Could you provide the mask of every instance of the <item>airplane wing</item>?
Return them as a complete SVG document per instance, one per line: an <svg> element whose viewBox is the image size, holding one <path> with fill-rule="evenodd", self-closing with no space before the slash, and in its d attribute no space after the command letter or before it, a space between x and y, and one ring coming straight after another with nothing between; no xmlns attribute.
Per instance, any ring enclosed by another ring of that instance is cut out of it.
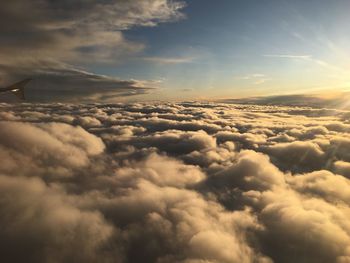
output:
<svg viewBox="0 0 350 263"><path fill-rule="evenodd" d="M23 100L25 100L24 89L23 88L19 89L15 89L10 91L20 99Z"/></svg>
<svg viewBox="0 0 350 263"><path fill-rule="evenodd" d="M32 80L30 79L26 79L12 85L5 88L0 89L0 92L11 92L15 95L20 99L23 100L25 99L24 92L24 88L26 84L30 81Z"/></svg>

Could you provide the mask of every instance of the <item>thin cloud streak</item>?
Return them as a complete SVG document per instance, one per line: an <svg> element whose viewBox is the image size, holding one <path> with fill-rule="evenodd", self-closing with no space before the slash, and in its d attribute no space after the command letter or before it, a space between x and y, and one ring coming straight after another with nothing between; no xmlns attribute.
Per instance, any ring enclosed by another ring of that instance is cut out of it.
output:
<svg viewBox="0 0 350 263"><path fill-rule="evenodd" d="M329 73L333 73L333 77L338 79L340 80L347 79L349 74L349 70L327 62L327 61L322 60L317 58L315 58L311 55L297 55L281 54L283 55L275 54L269 54L267 55L263 55L263 57L271 58L290 59L306 61L308 61L317 65L318 66L323 68L329 70Z"/></svg>
<svg viewBox="0 0 350 263"><path fill-rule="evenodd" d="M261 85L272 79L270 78L264 74L260 73L253 73L255 74L251 74L239 77L236 77L236 79L241 80L253 81L252 83L255 85Z"/></svg>
<svg viewBox="0 0 350 263"><path fill-rule="evenodd" d="M281 54L265 54L267 55L262 55L263 57L278 58L296 59L300 59L305 60L309 59L313 56L309 55L297 55Z"/></svg>
<svg viewBox="0 0 350 263"><path fill-rule="evenodd" d="M194 61L196 59L193 57L143 57L142 59L145 61L163 65L179 64L190 63Z"/></svg>

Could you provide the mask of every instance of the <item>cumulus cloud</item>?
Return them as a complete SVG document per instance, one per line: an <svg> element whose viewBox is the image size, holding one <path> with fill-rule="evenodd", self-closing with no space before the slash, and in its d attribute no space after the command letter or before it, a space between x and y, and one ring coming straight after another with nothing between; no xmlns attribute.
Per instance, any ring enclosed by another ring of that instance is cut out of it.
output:
<svg viewBox="0 0 350 263"><path fill-rule="evenodd" d="M8 262L192 262L262 262L348 262L350 258L350 228L349 211L350 193L348 144L350 137L346 128L348 112L337 110L328 111L299 107L187 103L133 104L27 104L2 104L0 108L0 221L2 227L0 233L0 260Z"/></svg>
<svg viewBox="0 0 350 263"><path fill-rule="evenodd" d="M324 153L318 144L308 141L295 141L293 142L285 143L281 143L269 146L266 151L272 156L277 159L281 164L283 163L285 167L293 170L304 169L302 168L312 170L319 169L325 165Z"/></svg>
<svg viewBox="0 0 350 263"><path fill-rule="evenodd" d="M118 64L129 56L144 50L144 44L126 39L122 32L136 26L145 26L152 27L164 22L170 22L183 18L181 11L185 4L181 1L156 0L128 1L119 0L65 1L38 0L32 1L17 0L13 1L2 1L0 5L0 32L2 36L0 42L0 78L3 85L19 79L29 77L35 79L35 85L31 83L32 99L39 100L60 100L59 95L63 93L63 100L69 97L88 97L92 95L104 93L110 96L128 96L146 92L149 87L137 81L132 80L126 81L99 75L84 71L82 68L92 63L109 63Z"/></svg>
<svg viewBox="0 0 350 263"><path fill-rule="evenodd" d="M337 161L334 163L335 171L339 174L343 175L348 178L349 178L350 174L350 164L349 162L341 161Z"/></svg>
<svg viewBox="0 0 350 263"><path fill-rule="evenodd" d="M1 245L1 257L3 261L14 262L76 262L76 260L87 262L98 262L100 257L99 254L103 255L102 247L113 234L114 230L112 226L108 223L98 211L85 211L72 204L67 203L65 194L51 187L46 186L45 183L36 177L32 179L18 176L14 177L2 175L0 177L0 188L2 193L0 199L1 224L6 227L2 228L0 241Z"/></svg>

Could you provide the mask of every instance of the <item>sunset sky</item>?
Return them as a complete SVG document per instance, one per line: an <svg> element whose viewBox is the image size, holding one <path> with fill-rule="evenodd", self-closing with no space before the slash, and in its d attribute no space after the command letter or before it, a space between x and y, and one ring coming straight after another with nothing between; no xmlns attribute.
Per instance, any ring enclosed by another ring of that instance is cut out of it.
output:
<svg viewBox="0 0 350 263"><path fill-rule="evenodd" d="M349 66L350 20L348 13L350 2L343 0L330 1L322 0L301 1L265 0L238 1L224 0L217 1L203 0L179 1L94 1L82 2L37 0L33 1L16 0L1 3L0 54L1 83L5 85L20 78L29 77L34 78L29 96L35 100L76 100L97 101L132 100L175 100L232 98L259 96L314 93L333 90L343 91L350 88Z"/></svg>
<svg viewBox="0 0 350 263"><path fill-rule="evenodd" d="M350 5L349 1L241 1L195 1L187 1L187 5L182 11L187 17L175 23L163 24L155 28L138 28L126 32L126 38L146 40L147 46L142 55L147 58L145 62L139 58L118 68L109 69L109 74L116 74L127 78L156 79L164 79L162 87L166 88L165 94L172 96L203 96L229 97L310 92L314 90L339 88L345 89L350 87L349 66L350 23L348 12ZM186 94L179 94L184 89L194 90Z"/></svg>

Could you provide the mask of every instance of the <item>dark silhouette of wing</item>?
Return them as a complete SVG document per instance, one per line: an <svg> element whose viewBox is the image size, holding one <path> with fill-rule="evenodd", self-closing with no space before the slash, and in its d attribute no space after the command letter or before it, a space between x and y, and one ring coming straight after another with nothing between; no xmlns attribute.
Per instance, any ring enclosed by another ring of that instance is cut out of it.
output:
<svg viewBox="0 0 350 263"><path fill-rule="evenodd" d="M23 100L25 99L24 90L25 85L30 81L32 80L30 79L26 79L12 85L5 88L1 88L0 91L0 93L8 92L12 92L15 95L20 99Z"/></svg>

